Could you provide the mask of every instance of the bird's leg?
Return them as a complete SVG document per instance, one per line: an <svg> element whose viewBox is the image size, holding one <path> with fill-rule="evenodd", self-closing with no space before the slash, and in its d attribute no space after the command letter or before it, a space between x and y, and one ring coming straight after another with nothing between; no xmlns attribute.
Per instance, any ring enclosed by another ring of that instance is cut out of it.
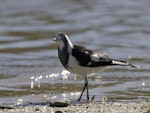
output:
<svg viewBox="0 0 150 113"><path fill-rule="evenodd" d="M88 84L87 74L84 79L85 80L83 89L81 93L79 99L78 97L78 101L80 101L85 90L87 87L87 99L89 99Z"/></svg>
<svg viewBox="0 0 150 113"><path fill-rule="evenodd" d="M85 80L85 82L87 90L87 100L91 99L89 97L88 84L88 79L86 75Z"/></svg>
<svg viewBox="0 0 150 113"><path fill-rule="evenodd" d="M78 97L78 101L80 101L84 91L87 86L85 83L84 86L79 98Z"/></svg>

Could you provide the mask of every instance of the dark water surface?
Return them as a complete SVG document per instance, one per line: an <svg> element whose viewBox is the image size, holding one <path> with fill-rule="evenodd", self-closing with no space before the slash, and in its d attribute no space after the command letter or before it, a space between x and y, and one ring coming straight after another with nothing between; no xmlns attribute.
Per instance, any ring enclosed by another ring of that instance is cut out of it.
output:
<svg viewBox="0 0 150 113"><path fill-rule="evenodd" d="M133 63L141 66L141 69L133 69L126 67L114 67L90 77L89 78L90 96L96 95L96 100L99 101L102 96L106 96L111 101L116 100L120 101L139 99L150 99L150 22L150 0L127 0L123 1L117 0L84 0L80 1L76 0L15 0L12 1L8 0L1 0L0 3L0 102L3 103L18 102L16 103L46 101L64 99L77 99L83 86L83 81L82 77L70 74L62 67L58 59L57 54L56 46L52 39L56 33L62 31L68 33L73 43L83 45L95 50L104 52L113 58L124 60L128 60ZM86 99L86 96L82 97Z"/></svg>

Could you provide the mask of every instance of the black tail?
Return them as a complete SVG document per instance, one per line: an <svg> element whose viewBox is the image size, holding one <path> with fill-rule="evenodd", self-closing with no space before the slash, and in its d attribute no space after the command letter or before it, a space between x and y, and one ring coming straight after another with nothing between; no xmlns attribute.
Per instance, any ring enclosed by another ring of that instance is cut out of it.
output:
<svg viewBox="0 0 150 113"><path fill-rule="evenodd" d="M112 64L115 65L128 66L135 68L141 68L139 66L132 64L129 63L125 61L117 60L112 60Z"/></svg>

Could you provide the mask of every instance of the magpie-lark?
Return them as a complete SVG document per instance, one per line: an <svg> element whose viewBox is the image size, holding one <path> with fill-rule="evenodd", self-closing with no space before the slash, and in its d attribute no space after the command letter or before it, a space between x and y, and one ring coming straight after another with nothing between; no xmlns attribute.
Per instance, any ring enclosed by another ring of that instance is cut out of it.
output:
<svg viewBox="0 0 150 113"><path fill-rule="evenodd" d="M58 55L61 62L64 67L69 71L76 74L84 76L84 80L85 80L84 86L79 98L78 97L78 101L80 101L82 96L85 89L87 89L87 100L89 100L88 83L87 75L96 73L101 71L109 66L119 65L122 66L128 66L136 68L138 68L140 67L129 63L125 61L118 60L112 59L106 55L103 54L99 52L93 51L85 47L77 45L73 45L66 33L58 33L54 39L52 40L56 41L57 47L58 45Z"/></svg>

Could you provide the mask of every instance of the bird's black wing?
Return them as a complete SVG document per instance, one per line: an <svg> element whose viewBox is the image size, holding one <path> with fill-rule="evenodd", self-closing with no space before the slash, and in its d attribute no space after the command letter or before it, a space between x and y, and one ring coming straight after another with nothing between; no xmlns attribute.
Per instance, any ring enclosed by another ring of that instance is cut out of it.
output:
<svg viewBox="0 0 150 113"><path fill-rule="evenodd" d="M74 46L74 47L72 51L72 55L78 60L78 62L81 66L92 67L105 66L112 65L112 61L111 58L110 58L106 55L102 54L98 52L95 52L91 50L81 46L75 45Z"/></svg>

